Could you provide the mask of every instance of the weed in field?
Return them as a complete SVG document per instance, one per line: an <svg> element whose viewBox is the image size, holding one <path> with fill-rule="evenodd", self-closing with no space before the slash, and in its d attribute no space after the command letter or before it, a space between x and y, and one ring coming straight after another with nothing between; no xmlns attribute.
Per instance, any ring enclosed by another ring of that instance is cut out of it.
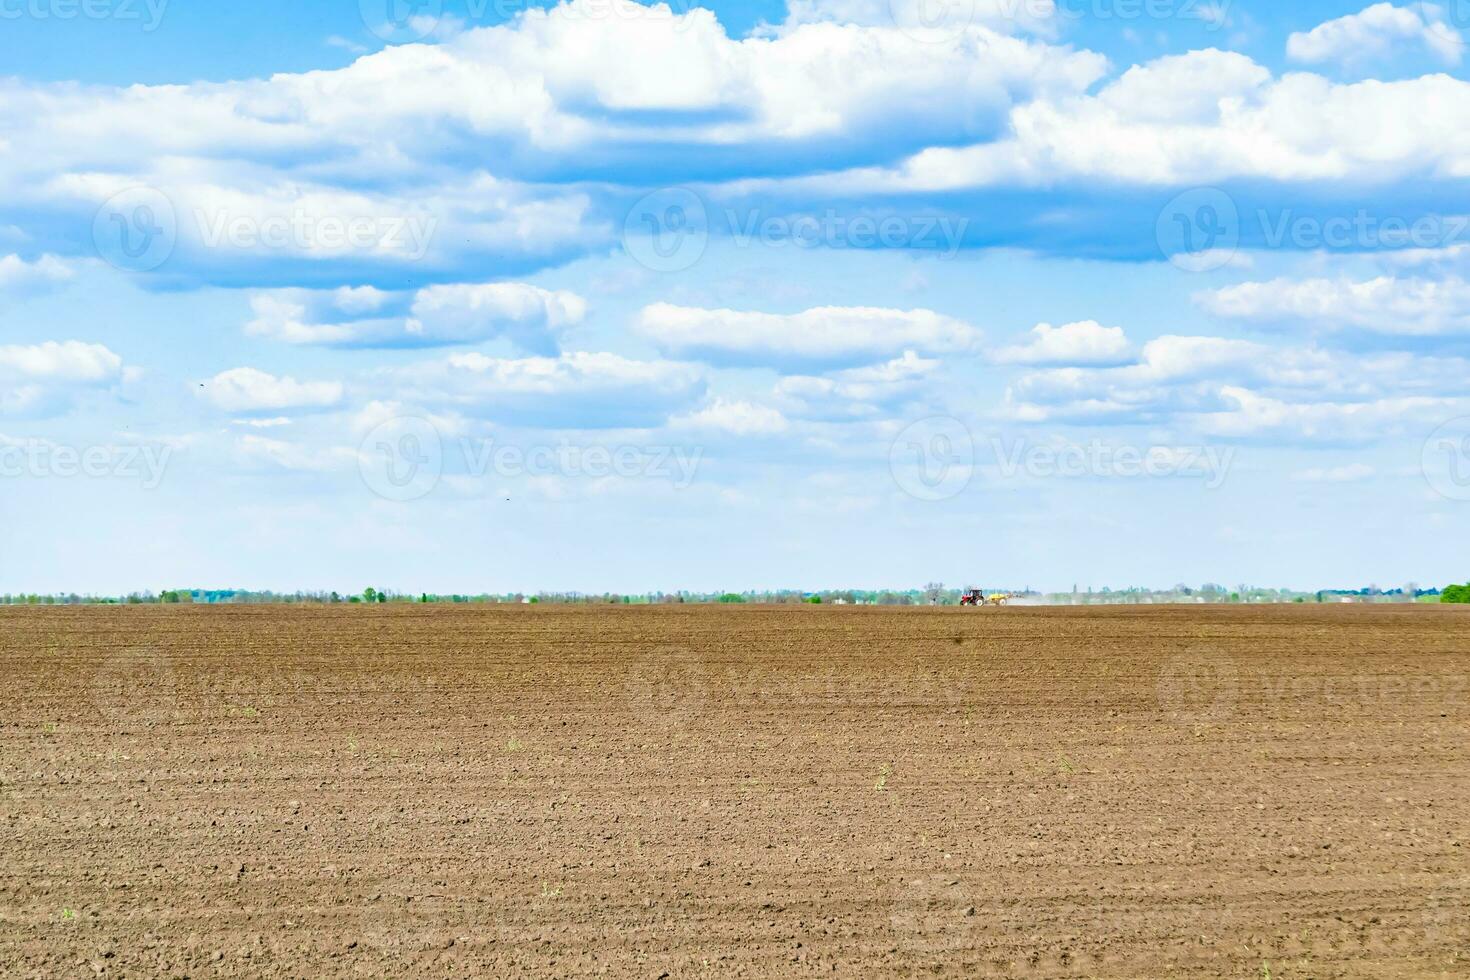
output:
<svg viewBox="0 0 1470 980"><path fill-rule="evenodd" d="M1057 762L1059 774L1072 774L1076 772L1076 766L1065 756L1059 756Z"/></svg>
<svg viewBox="0 0 1470 980"><path fill-rule="evenodd" d="M59 730L59 724L54 722L47 722L43 727L46 734L57 734Z"/></svg>
<svg viewBox="0 0 1470 980"><path fill-rule="evenodd" d="M64 921L72 921L76 919L77 914L75 910L71 908L64 907L61 912L61 919Z"/></svg>
<svg viewBox="0 0 1470 980"><path fill-rule="evenodd" d="M517 738L513 737L508 740L506 745L507 751L514 753L523 751L525 746L523 742Z"/></svg>
<svg viewBox="0 0 1470 980"><path fill-rule="evenodd" d="M893 910L890 920L896 939L910 952L930 954L947 954L974 945L981 920L966 887L960 880L947 874L897 882L891 898Z"/></svg>
<svg viewBox="0 0 1470 980"><path fill-rule="evenodd" d="M881 791L886 789L888 777L892 774L892 764L885 763L880 766L878 776L873 789Z"/></svg>
<svg viewBox="0 0 1470 980"><path fill-rule="evenodd" d="M550 886L546 881L542 881L541 886L541 897L544 899L551 899L559 897L562 893L563 889L563 885L558 885L554 887Z"/></svg>

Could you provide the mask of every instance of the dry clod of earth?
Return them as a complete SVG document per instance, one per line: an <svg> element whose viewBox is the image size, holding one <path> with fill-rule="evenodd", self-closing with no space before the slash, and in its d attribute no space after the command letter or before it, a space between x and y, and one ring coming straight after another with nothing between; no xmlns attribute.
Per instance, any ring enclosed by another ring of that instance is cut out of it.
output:
<svg viewBox="0 0 1470 980"><path fill-rule="evenodd" d="M388 607L84 607L0 610L0 976L883 976L1349 978L1470 976L1470 623L1463 610L1415 607L848 608L812 607Z"/></svg>

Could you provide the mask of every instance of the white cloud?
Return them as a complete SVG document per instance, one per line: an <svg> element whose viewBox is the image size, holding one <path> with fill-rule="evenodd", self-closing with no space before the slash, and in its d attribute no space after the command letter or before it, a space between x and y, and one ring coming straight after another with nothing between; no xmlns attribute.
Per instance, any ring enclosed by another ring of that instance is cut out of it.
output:
<svg viewBox="0 0 1470 980"><path fill-rule="evenodd" d="M1131 186L1178 187L1252 178L1274 181L1347 180L1386 182L1413 175L1453 179L1470 175L1470 83L1441 73L1400 81L1339 84L1312 73L1290 73L1278 78L1243 55L1213 49L1164 57L1131 69L1090 96L1040 97L1012 108L1009 135L994 142L924 149L893 167L853 169L840 173L770 182L773 186L825 196L1006 186L1042 187L1094 178Z"/></svg>
<svg viewBox="0 0 1470 980"><path fill-rule="evenodd" d="M378 381L391 391L392 398L467 415L531 427L595 429L656 426L702 399L707 388L704 372L695 365L666 361L637 361L609 353L567 352L558 357L496 358L475 351L380 373Z"/></svg>
<svg viewBox="0 0 1470 980"><path fill-rule="evenodd" d="M367 53L368 49L361 44L339 35L329 35L324 42L327 46L343 49L354 55L361 55Z"/></svg>
<svg viewBox="0 0 1470 980"><path fill-rule="evenodd" d="M1197 294L1196 299L1203 308L1214 315L1259 322L1300 321L1328 329L1353 328L1401 336L1429 336L1470 333L1470 284L1454 276L1443 280L1406 279L1384 276L1365 281L1319 279L1297 280L1281 278L1267 282L1246 283Z"/></svg>
<svg viewBox="0 0 1470 980"><path fill-rule="evenodd" d="M1421 424L1424 419L1442 418L1448 413L1461 410L1466 402L1449 398L1406 396L1347 402L1291 402L1234 386L1225 386L1220 393L1227 405L1221 411L1202 413L1193 422L1202 433L1228 437L1295 436L1307 439L1326 439L1336 441L1353 441L1385 436L1410 423Z"/></svg>
<svg viewBox="0 0 1470 980"><path fill-rule="evenodd" d="M429 423L442 439L456 439L470 434L472 427L463 417L451 412L432 412L419 405L384 399L372 399L348 416L349 429L358 440L388 422L402 423L406 419L421 419Z"/></svg>
<svg viewBox="0 0 1470 980"><path fill-rule="evenodd" d="M922 0L787 0L787 20L769 31L775 35L788 34L801 25L821 23L875 26L900 25L922 37L931 37L938 41L962 34L971 23L1002 33L1029 32L1050 37L1058 33L1058 12L1054 0L977 0L946 6L925 6Z"/></svg>
<svg viewBox="0 0 1470 980"><path fill-rule="evenodd" d="M782 434L790 428L790 423L781 412L769 406L756 404L748 401L715 398L694 412L671 419L673 428L718 431L740 436Z"/></svg>
<svg viewBox="0 0 1470 980"><path fill-rule="evenodd" d="M97 385L113 384L123 379L124 370L122 358L103 345L71 341L47 341L36 345L16 345L0 346L0 380L49 382L66 384Z"/></svg>
<svg viewBox="0 0 1470 980"><path fill-rule="evenodd" d="M1463 379L1470 373L1470 362L1456 358L1421 357L1403 353L1358 356L1306 347L1278 348L1252 342L1212 337L1167 336L1146 343L1137 362L1121 367L1047 369L1024 375L1007 389L1002 413L1018 421L1037 422L1177 424L1206 434L1236 437L1277 435L1284 438L1360 440L1383 436L1430 413L1439 415L1465 400Z"/></svg>
<svg viewBox="0 0 1470 980"><path fill-rule="evenodd" d="M84 393L112 388L137 377L137 370L125 366L121 357L103 345L72 341L46 341L35 345L0 345L0 415L33 418L50 417L63 414L72 408Z"/></svg>
<svg viewBox="0 0 1470 980"><path fill-rule="evenodd" d="M638 315L636 328L667 354L723 365L764 365L782 367L823 367L873 363L908 351L959 354L974 352L981 345L982 332L962 321L924 309L904 310L867 307L820 307L793 314L775 314L724 309L702 309L659 303L644 308Z"/></svg>
<svg viewBox="0 0 1470 980"><path fill-rule="evenodd" d="M253 368L243 367L221 372L205 383L198 394L225 412L245 414L321 410L338 406L344 399L344 387L341 383L324 381L300 382L290 377L278 377Z"/></svg>
<svg viewBox="0 0 1470 980"><path fill-rule="evenodd" d="M247 333L295 344L343 347L423 347L473 343L505 335L524 351L540 354L556 354L558 333L584 319L587 303L573 292L547 290L519 283L433 285L411 294L386 292L370 287L317 291L298 289L263 291L251 297L254 319L246 325Z"/></svg>
<svg viewBox="0 0 1470 980"><path fill-rule="evenodd" d="M1129 359L1131 347L1122 328L1103 326L1095 321L1080 321L1056 327L1046 323L1036 324L1029 343L997 349L992 358L999 363L1055 366L1117 364Z"/></svg>
<svg viewBox="0 0 1470 980"><path fill-rule="evenodd" d="M1297 471L1292 474L1292 479L1298 482L1321 483L1337 483L1358 482L1373 477L1377 471L1373 466L1362 463L1353 463L1334 467L1312 467Z"/></svg>
<svg viewBox="0 0 1470 980"><path fill-rule="evenodd" d="M115 193L144 184L168 196L178 217L179 246L171 262L175 273L187 262L238 276L233 260L352 262L378 269L493 255L508 263L612 243L617 223L593 215L591 183L566 190L542 179L609 166L622 174L639 165L667 170L685 147L715 148L740 177L740 146L828 169L836 156L901 143L907 148L990 137L1013 105L1036 94L1060 97L1082 93L1107 71L1105 57L968 24L947 44L930 44L889 24L809 23L771 37L731 38L710 10L628 6L630 15L609 15L602 0L578 0L549 10L529 9L502 25L466 30L438 44L393 45L339 68L242 81L113 87L0 81L0 126L8 151L0 161L0 193L42 209L88 214ZM357 222L372 228L366 244L342 245L324 231ZM257 242L266 229L280 240Z"/></svg>
<svg viewBox="0 0 1470 980"><path fill-rule="evenodd" d="M912 351L905 351L903 355L886 363L838 371L823 376L793 375L780 379L773 394L787 412L797 417L830 421L869 420L887 416L898 406L919 399L931 390L933 377L942 364L939 360L920 358Z"/></svg>
<svg viewBox="0 0 1470 980"><path fill-rule="evenodd" d="M267 467L299 472L328 472L347 469L356 460L356 454L350 449L343 447L319 446L273 439L253 434L237 436L234 447L235 462L250 467Z"/></svg>
<svg viewBox="0 0 1470 980"><path fill-rule="evenodd" d="M1287 43L1287 55L1294 60L1306 63L1336 62L1349 64L1386 56L1405 43L1419 43L1449 64L1458 64L1463 54L1463 42L1457 30L1444 21L1440 8L1428 3L1400 8L1386 2L1372 5L1357 13L1324 22L1310 31L1290 34Z"/></svg>
<svg viewBox="0 0 1470 980"><path fill-rule="evenodd" d="M71 280L75 274L71 265L52 255L43 255L29 263L15 254L0 256L0 299L9 294L26 294L54 288Z"/></svg>

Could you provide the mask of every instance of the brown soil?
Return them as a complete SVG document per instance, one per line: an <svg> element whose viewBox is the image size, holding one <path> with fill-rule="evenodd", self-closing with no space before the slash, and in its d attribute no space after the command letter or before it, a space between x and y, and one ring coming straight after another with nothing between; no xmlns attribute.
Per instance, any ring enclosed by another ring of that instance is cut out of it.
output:
<svg viewBox="0 0 1470 980"><path fill-rule="evenodd" d="M1470 975L1470 615L1430 607L1188 607L949 609L653 607L44 607L0 611L0 976L607 976L1410 977Z"/></svg>

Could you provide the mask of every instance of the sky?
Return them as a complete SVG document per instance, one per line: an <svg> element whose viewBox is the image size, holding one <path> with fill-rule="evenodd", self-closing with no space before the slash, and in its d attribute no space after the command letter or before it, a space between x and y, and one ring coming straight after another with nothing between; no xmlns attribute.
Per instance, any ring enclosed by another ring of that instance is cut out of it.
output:
<svg viewBox="0 0 1470 980"><path fill-rule="evenodd" d="M1470 0L1425 4L1179 0L814 0L645 6L626 0L379 0L233 5L161 0L0 0L0 591L116 593L181 587L493 592L957 586L1077 588L1219 583L1301 588L1465 582L1470 506Z"/></svg>

